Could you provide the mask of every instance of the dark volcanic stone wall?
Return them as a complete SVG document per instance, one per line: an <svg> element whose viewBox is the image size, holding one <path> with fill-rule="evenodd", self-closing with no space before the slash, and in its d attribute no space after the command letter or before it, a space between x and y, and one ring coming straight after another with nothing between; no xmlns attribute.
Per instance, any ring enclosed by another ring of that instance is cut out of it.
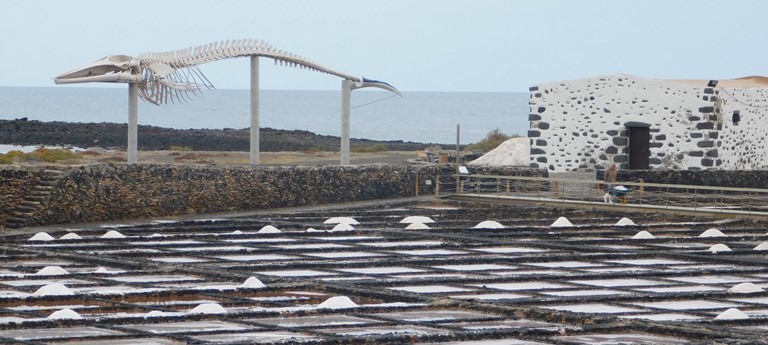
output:
<svg viewBox="0 0 768 345"><path fill-rule="evenodd" d="M638 181L642 178L644 182L652 183L709 186L744 188L768 189L768 171L764 170L738 171L711 170L701 171L684 170L680 171L661 171L639 170L619 170L617 180L622 181ZM603 173L601 170L597 175L598 179L602 180Z"/></svg>
<svg viewBox="0 0 768 345"><path fill-rule="evenodd" d="M0 225L5 224L6 220L13 215L10 213L14 210L15 205L19 205L23 200L25 195L28 195L32 189L42 177L44 173L42 168L17 168L9 167L0 170Z"/></svg>
<svg viewBox="0 0 768 345"><path fill-rule="evenodd" d="M238 211L415 196L418 178L420 195L433 193L436 176L449 183L455 168L448 166L420 166L386 165L310 167L179 166L163 165L95 165L63 169L57 179L48 199L32 213L25 225L38 225L148 218L178 215ZM7 180L18 187L5 187L3 198L5 207L9 209L35 184L33 171L15 170L2 170L1 176L19 176ZM477 173L532 176L541 174L542 170L501 168L497 169L483 169Z"/></svg>

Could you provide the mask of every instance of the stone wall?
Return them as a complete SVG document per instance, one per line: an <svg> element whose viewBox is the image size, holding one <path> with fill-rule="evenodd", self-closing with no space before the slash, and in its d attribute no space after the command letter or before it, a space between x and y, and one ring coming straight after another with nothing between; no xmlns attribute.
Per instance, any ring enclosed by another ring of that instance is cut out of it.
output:
<svg viewBox="0 0 768 345"><path fill-rule="evenodd" d="M659 171L637 170L620 170L617 177L617 181L631 181L636 182L641 179L645 182L652 183L709 186L745 188L768 189L768 171L762 170L740 171L711 170L697 171L686 170L680 171ZM603 180L603 171L598 171L597 176L598 180Z"/></svg>
<svg viewBox="0 0 768 345"><path fill-rule="evenodd" d="M584 79L542 84L530 88L530 116L531 167L547 169L552 172L603 169L613 161L626 170L630 159L629 150L630 144L628 127L644 127L649 129L649 166L650 170L763 169L768 168L766 140L765 133L768 129L768 88L736 88L708 87L704 81L701 86L669 81L648 79L619 74Z"/></svg>
<svg viewBox="0 0 768 345"><path fill-rule="evenodd" d="M415 196L417 179L421 195L433 193L437 176L450 189L454 167L445 165L425 166L387 165L308 167L181 166L160 165L96 165L61 169L47 200L31 213L25 225L39 225L131 219L250 210ZM3 190L3 205L9 212L37 182L35 179L45 180L45 170L16 168L1 170L1 176L11 183ZM533 169L481 168L476 173L530 176L540 176L547 172Z"/></svg>

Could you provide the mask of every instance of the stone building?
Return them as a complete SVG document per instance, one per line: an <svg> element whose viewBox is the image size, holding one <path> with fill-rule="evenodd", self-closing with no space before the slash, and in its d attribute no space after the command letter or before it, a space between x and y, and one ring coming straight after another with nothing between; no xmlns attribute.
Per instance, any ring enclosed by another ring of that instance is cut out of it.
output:
<svg viewBox="0 0 768 345"><path fill-rule="evenodd" d="M611 162L616 162L621 169L682 170L722 169L727 170L752 170L768 168L766 140L768 133L768 77L751 77L727 80L655 80L620 74L614 74L583 79L540 84L530 88L530 128L528 135L531 145L531 167L546 168L552 172L603 169Z"/></svg>

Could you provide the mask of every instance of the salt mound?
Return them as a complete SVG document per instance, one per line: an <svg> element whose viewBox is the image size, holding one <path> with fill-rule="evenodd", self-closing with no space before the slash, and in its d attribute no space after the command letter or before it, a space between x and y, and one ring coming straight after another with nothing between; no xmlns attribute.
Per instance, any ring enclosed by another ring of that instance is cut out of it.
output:
<svg viewBox="0 0 768 345"><path fill-rule="evenodd" d="M731 308L716 316L715 319L724 320L731 320L748 319L749 317L748 315L736 308Z"/></svg>
<svg viewBox="0 0 768 345"><path fill-rule="evenodd" d="M82 237L75 233L71 232L60 237L60 239L65 240L71 240L82 239Z"/></svg>
<svg viewBox="0 0 768 345"><path fill-rule="evenodd" d="M346 231L355 230L355 229L352 225L345 223L339 223L335 226L334 226L332 230L335 231Z"/></svg>
<svg viewBox="0 0 768 345"><path fill-rule="evenodd" d="M275 227L271 225L268 225L263 227L256 233L281 233L281 230L280 230Z"/></svg>
<svg viewBox="0 0 768 345"><path fill-rule="evenodd" d="M36 275L65 275L69 274L69 272L59 266L46 266L37 272Z"/></svg>
<svg viewBox="0 0 768 345"><path fill-rule="evenodd" d="M500 229L505 227L501 224L495 221L485 221L481 222L472 228L485 229Z"/></svg>
<svg viewBox="0 0 768 345"><path fill-rule="evenodd" d="M429 217L423 216L408 216L401 220L400 223L406 223L410 224L415 223L425 223L423 224L432 223L436 222Z"/></svg>
<svg viewBox="0 0 768 345"><path fill-rule="evenodd" d="M740 283L742 284L738 284L727 290L727 292L731 293L735 293L746 294L751 293L764 292L764 289L763 289L756 285L752 283Z"/></svg>
<svg viewBox="0 0 768 345"><path fill-rule="evenodd" d="M647 231L641 231L632 237L634 239L652 239L656 237Z"/></svg>
<svg viewBox="0 0 768 345"><path fill-rule="evenodd" d="M145 317L152 317L163 316L165 313L162 311L157 310L153 310L145 314Z"/></svg>
<svg viewBox="0 0 768 345"><path fill-rule="evenodd" d="M624 217L625 218L621 218L615 225L620 226L625 226L636 225L631 219Z"/></svg>
<svg viewBox="0 0 768 345"><path fill-rule="evenodd" d="M555 222L551 224L551 227L569 227L574 225L565 217L559 217Z"/></svg>
<svg viewBox="0 0 768 345"><path fill-rule="evenodd" d="M125 272L126 271L110 271L106 268L104 267L100 267L93 272L93 273L102 274L113 274Z"/></svg>
<svg viewBox="0 0 768 345"><path fill-rule="evenodd" d="M429 229L431 228L427 225L423 223L418 223L418 222L416 223L412 223L405 227L405 229L410 229L408 230L415 229L419 229L426 230L424 229Z"/></svg>
<svg viewBox="0 0 768 345"><path fill-rule="evenodd" d="M47 317L49 319L82 319L83 317L78 313L68 308L67 308L54 312Z"/></svg>
<svg viewBox="0 0 768 345"><path fill-rule="evenodd" d="M168 237L168 235L163 235L158 233L154 233L145 237L151 238L160 237Z"/></svg>
<svg viewBox="0 0 768 345"><path fill-rule="evenodd" d="M754 250L768 250L768 242L763 242L754 248Z"/></svg>
<svg viewBox="0 0 768 345"><path fill-rule="evenodd" d="M732 251L727 245L723 244L716 244L712 246L708 249L708 250L713 253L722 252L728 252Z"/></svg>
<svg viewBox="0 0 768 345"><path fill-rule="evenodd" d="M479 158L466 164L473 166L530 166L530 139L526 137L524 138L511 138L504 142L494 149L486 153Z"/></svg>
<svg viewBox="0 0 768 345"><path fill-rule="evenodd" d="M354 308L359 306L348 297L344 296L335 296L337 297L332 297L328 299L322 303L317 306L317 308L337 309L348 308Z"/></svg>
<svg viewBox="0 0 768 345"><path fill-rule="evenodd" d="M105 235L100 236L100 238L107 239L121 239L126 237L126 236L119 232L115 230L111 230L104 234Z"/></svg>
<svg viewBox="0 0 768 345"><path fill-rule="evenodd" d="M56 296L71 295L75 294L70 290L63 284L59 283L53 283L41 287L33 293L33 296Z"/></svg>
<svg viewBox="0 0 768 345"><path fill-rule="evenodd" d="M727 236L719 230L714 228L713 228L706 230L706 231L699 235L699 237L722 237Z"/></svg>
<svg viewBox="0 0 768 345"><path fill-rule="evenodd" d="M230 234L237 235L243 234L243 232L239 230L236 230L234 231Z"/></svg>
<svg viewBox="0 0 768 345"><path fill-rule="evenodd" d="M27 240L30 241L48 241L55 240L55 238L45 232L38 232L32 237Z"/></svg>
<svg viewBox="0 0 768 345"><path fill-rule="evenodd" d="M203 303L194 308L187 313L192 314L223 314L228 312L223 308L220 304L216 303Z"/></svg>
<svg viewBox="0 0 768 345"><path fill-rule="evenodd" d="M352 225L359 225L359 222L353 218L349 217L333 217L326 220L325 220L323 224L339 224L344 223Z"/></svg>
<svg viewBox="0 0 768 345"><path fill-rule="evenodd" d="M248 288L263 288L267 286L260 281L260 280L255 277L249 277L241 286L241 287Z"/></svg>

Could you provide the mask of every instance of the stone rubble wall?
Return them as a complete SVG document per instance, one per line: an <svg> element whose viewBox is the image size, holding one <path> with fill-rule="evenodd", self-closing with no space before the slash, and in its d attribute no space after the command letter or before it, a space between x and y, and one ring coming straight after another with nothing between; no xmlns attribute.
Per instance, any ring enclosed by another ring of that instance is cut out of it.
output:
<svg viewBox="0 0 768 345"><path fill-rule="evenodd" d="M29 168L7 167L0 170L0 226L5 225L7 219L12 216L11 212L13 211L16 205L20 204L23 200L25 195L27 195L37 183L45 178L44 168Z"/></svg>
<svg viewBox="0 0 768 345"><path fill-rule="evenodd" d="M738 171L711 170L697 171L686 170L678 171L621 170L620 170L617 175L617 181L625 181L638 182L641 178L644 182L651 183L725 187L763 189L768 189L768 171L762 170ZM598 171L596 175L597 179L602 180L604 175L604 171Z"/></svg>
<svg viewBox="0 0 768 345"><path fill-rule="evenodd" d="M419 195L433 194L437 176L449 187L456 167L445 165L418 166L388 165L306 167L187 166L155 165L114 165L110 164L76 167L55 167L63 172L47 202L39 207L28 221L26 226L103 221L108 221L223 212L241 211L416 196L416 180L419 180ZM4 208L9 208L29 191L39 174L36 168L2 168L0 172L3 184L0 190ZM529 176L540 176L547 171L532 169L498 168L473 169L474 173Z"/></svg>

